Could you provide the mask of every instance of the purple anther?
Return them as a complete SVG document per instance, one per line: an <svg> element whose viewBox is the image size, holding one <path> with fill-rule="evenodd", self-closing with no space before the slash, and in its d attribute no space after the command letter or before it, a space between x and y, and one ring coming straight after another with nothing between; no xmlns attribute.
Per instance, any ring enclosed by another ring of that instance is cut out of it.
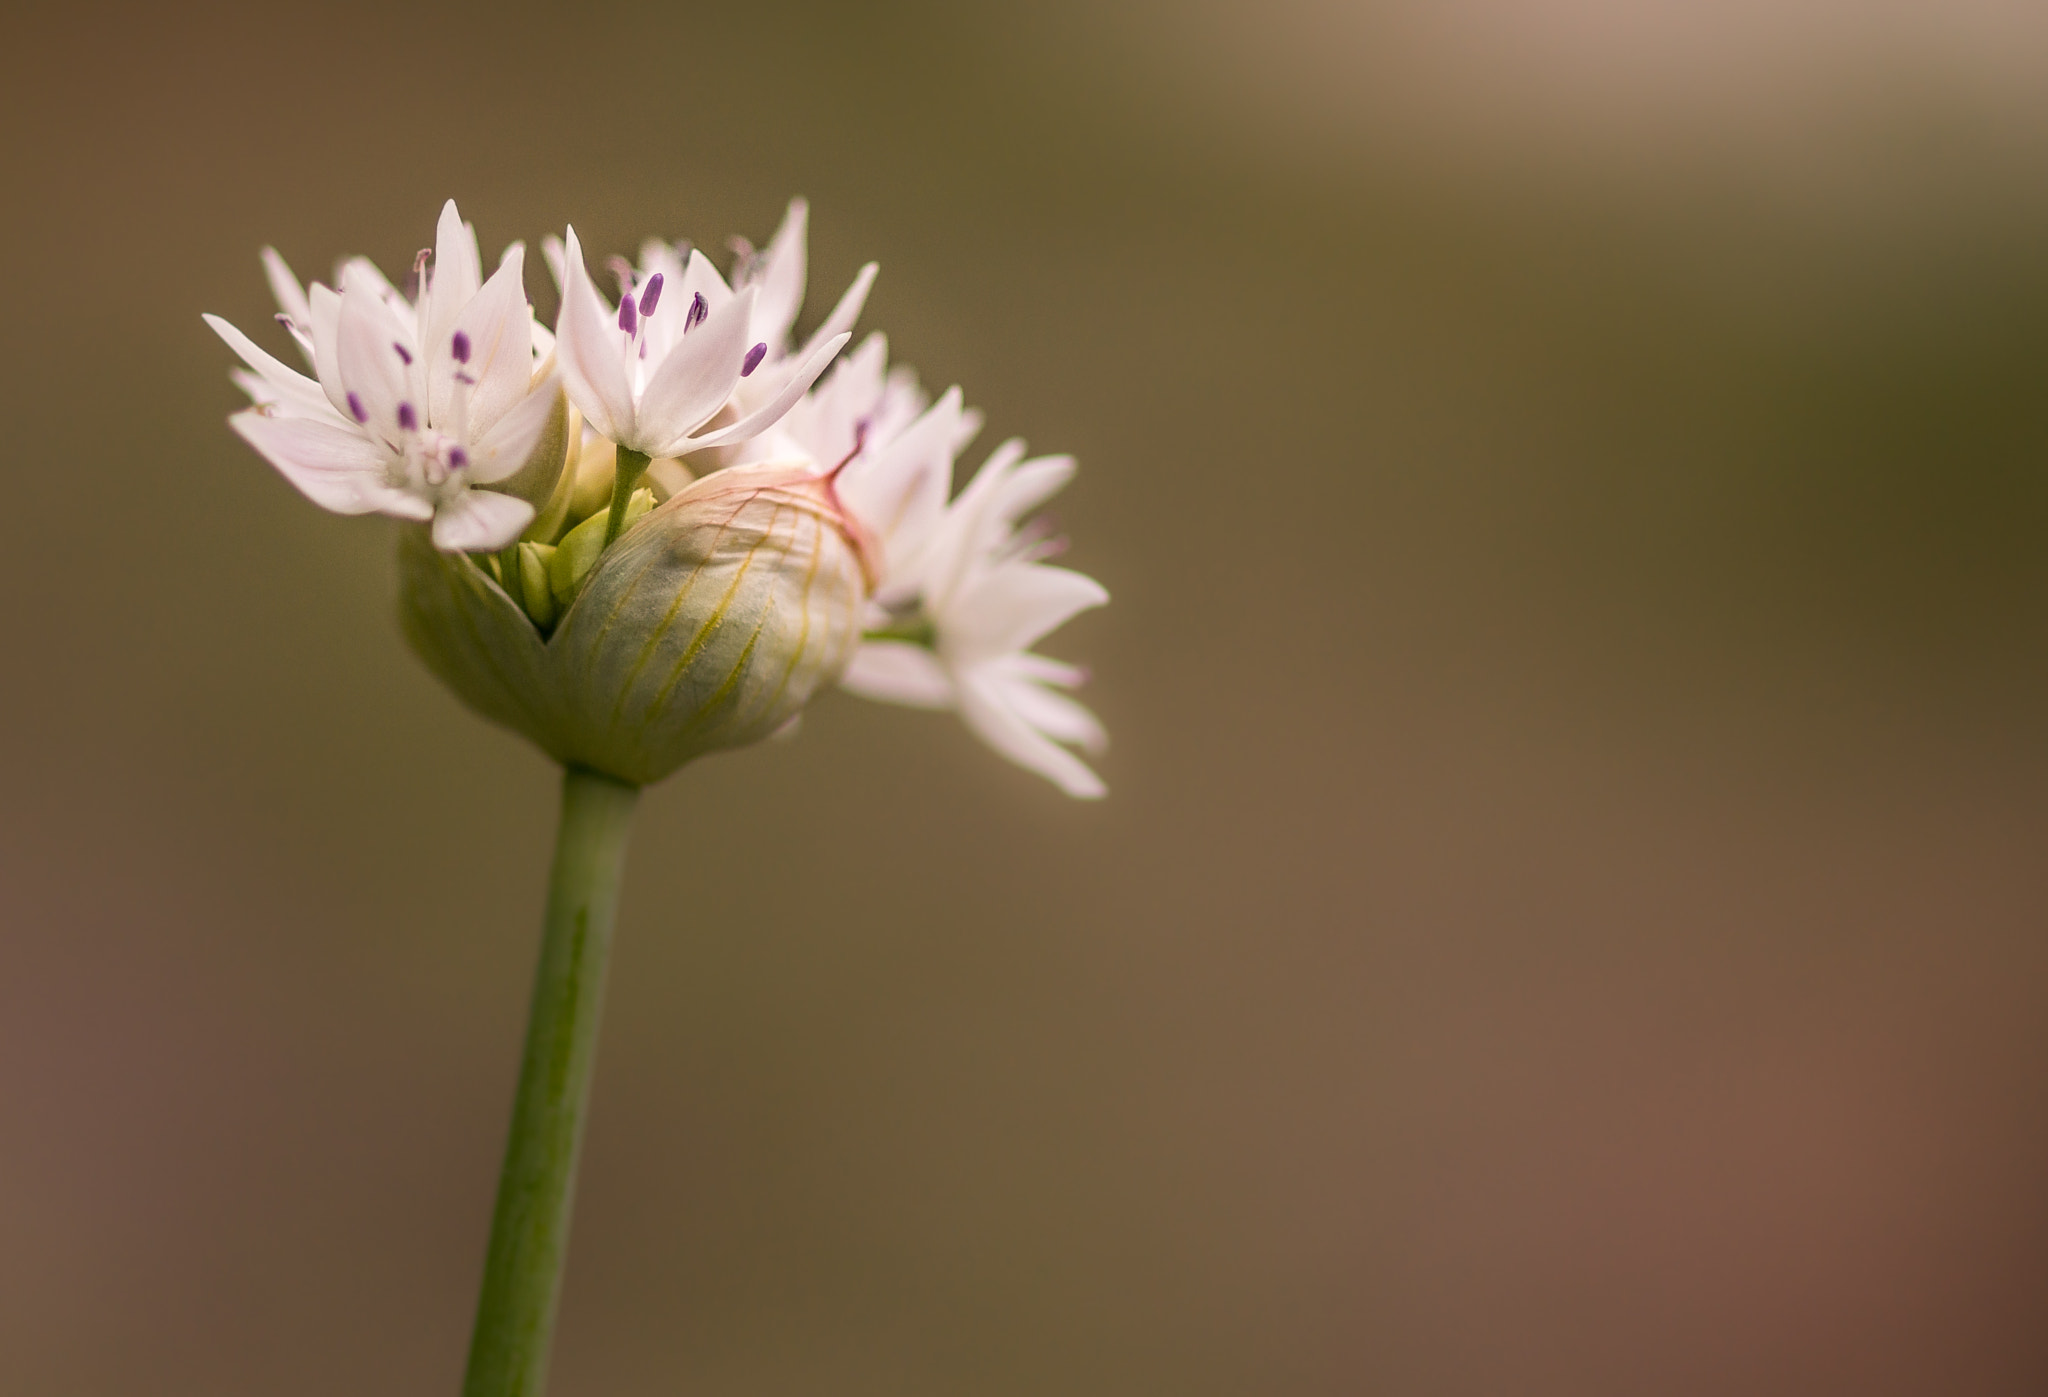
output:
<svg viewBox="0 0 2048 1397"><path fill-rule="evenodd" d="M643 318L653 315L658 303L664 282L664 275L658 272L651 276L640 296L638 305L639 313Z"/></svg>
<svg viewBox="0 0 2048 1397"><path fill-rule="evenodd" d="M471 356L471 343L467 334L459 330L453 333L451 349L454 360L459 363L466 364Z"/></svg>
<svg viewBox="0 0 2048 1397"><path fill-rule="evenodd" d="M620 302L617 321L619 328L629 336L635 334L637 322L634 299L628 294Z"/></svg>
<svg viewBox="0 0 2048 1397"><path fill-rule="evenodd" d="M404 365L409 367L412 362L412 356L409 350L401 343L394 341L392 346Z"/></svg>
<svg viewBox="0 0 2048 1397"><path fill-rule="evenodd" d="M460 469L466 467L469 459L465 450L459 446L449 449L448 456L448 463L451 469Z"/></svg>
<svg viewBox="0 0 2048 1397"><path fill-rule="evenodd" d="M417 430L418 423L416 411L410 402L402 401L398 404L397 413L398 424L402 430L409 432Z"/></svg>
<svg viewBox="0 0 2048 1397"><path fill-rule="evenodd" d="M751 375L760 365L767 353L767 347L765 343L758 343L749 350L744 359L741 369L741 376L746 377Z"/></svg>
<svg viewBox="0 0 2048 1397"><path fill-rule="evenodd" d="M709 306L703 294L699 291L694 297L684 322L684 332L687 333L708 318Z"/></svg>
<svg viewBox="0 0 2048 1397"><path fill-rule="evenodd" d="M346 401L352 415L359 424L368 424L368 413L358 394L352 391L346 394Z"/></svg>
<svg viewBox="0 0 2048 1397"><path fill-rule="evenodd" d="M280 311L274 315L275 321L289 330L296 329L295 323L289 315Z"/></svg>

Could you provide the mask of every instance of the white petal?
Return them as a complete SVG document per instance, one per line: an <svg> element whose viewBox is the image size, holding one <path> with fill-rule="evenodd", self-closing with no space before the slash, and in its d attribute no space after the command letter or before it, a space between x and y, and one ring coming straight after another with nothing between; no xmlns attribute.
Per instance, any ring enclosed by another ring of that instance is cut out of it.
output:
<svg viewBox="0 0 2048 1397"><path fill-rule="evenodd" d="M315 283L308 292L314 345L314 367L324 393L336 411L346 419L353 420L339 370L337 348L340 296L325 285Z"/></svg>
<svg viewBox="0 0 2048 1397"><path fill-rule="evenodd" d="M929 650L918 645L900 641L867 641L858 648L839 682L842 687L865 698L931 709L943 709L953 707L953 685L946 670Z"/></svg>
<svg viewBox="0 0 2048 1397"><path fill-rule="evenodd" d="M913 566L930 608L943 612L951 605L951 599L976 569L988 563L1002 550L1009 537L1014 513L1005 514L1005 507L1013 498L1028 504L1044 497L1071 475L1072 463L1069 458L1041 458L1050 465L1023 462L1024 442L1014 438L999 445L948 509L942 525L935 531L927 551ZM1029 467L1031 472L1021 487L1016 485L1017 475Z"/></svg>
<svg viewBox="0 0 2048 1397"><path fill-rule="evenodd" d="M346 259L340 269L336 289L345 292L351 284L372 292L405 328L408 339L416 339L418 328L415 308L390 282L378 267L366 258L358 256Z"/></svg>
<svg viewBox="0 0 2048 1397"><path fill-rule="evenodd" d="M854 351L838 361L812 392L789 412L782 425L820 465L828 469L847 459L855 449L857 424L864 418L871 419L882 399L887 355L886 339L879 331L868 335ZM867 445L878 446L870 428Z"/></svg>
<svg viewBox="0 0 2048 1397"><path fill-rule="evenodd" d="M757 293L751 288L712 312L707 320L680 338L655 370L643 393L638 407L637 426L643 440L631 444L653 456L682 455L689 433L714 415L725 403L739 381L742 362L749 348L749 321Z"/></svg>
<svg viewBox="0 0 2048 1397"><path fill-rule="evenodd" d="M1085 799L1098 798L1106 794L1106 786L1081 760L1043 735L1008 705L1008 695L1000 684L976 670L962 676L959 683L960 710L969 727L989 745L1006 758L1053 781L1070 797Z"/></svg>
<svg viewBox="0 0 2048 1397"><path fill-rule="evenodd" d="M565 288L565 274L566 252L563 240L550 234L543 236L541 244L544 258L559 294Z"/></svg>
<svg viewBox="0 0 2048 1397"><path fill-rule="evenodd" d="M229 424L311 501L331 511L348 515L377 511L424 519L432 512L425 502L385 484L386 452L357 429L303 418L273 417L254 409L231 415Z"/></svg>
<svg viewBox="0 0 2048 1397"><path fill-rule="evenodd" d="M949 653L969 661L1023 650L1079 612L1108 602L1108 593L1098 582L1074 571L1039 564L1012 562L973 572L940 617L941 643Z"/></svg>
<svg viewBox="0 0 2048 1397"><path fill-rule="evenodd" d="M515 474L532 455L546 428L560 389L559 374L551 372L542 382L536 385L469 445L471 479L481 483L493 483Z"/></svg>
<svg viewBox="0 0 2048 1397"><path fill-rule="evenodd" d="M807 341L801 353L801 357L806 357L827 340L843 334L849 334L857 321L878 272L878 264L870 262L861 268L855 279L823 322Z"/></svg>
<svg viewBox="0 0 2048 1397"><path fill-rule="evenodd" d="M562 304L556 329L557 355L565 387L571 400L594 430L616 443L634 435L636 419L633 400L621 356L621 335L588 275L573 227L568 228L564 253Z"/></svg>
<svg viewBox="0 0 2048 1397"><path fill-rule="evenodd" d="M791 200L781 225L749 274L748 283L757 287L760 294L753 313L750 342L767 342L773 355L786 354L790 334L803 298L807 274L807 202L801 198Z"/></svg>
<svg viewBox="0 0 2048 1397"><path fill-rule="evenodd" d="M992 662L985 669L992 683L1000 687L1005 704L1024 721L1056 741L1096 754L1106 751L1108 744L1107 733L1093 713L1073 699L1043 687L1017 672L1009 662L1028 657L1019 655Z"/></svg>
<svg viewBox="0 0 2048 1397"><path fill-rule="evenodd" d="M434 545L444 551L496 551L512 543L535 515L534 507L525 501L497 492L471 489L445 503L435 512L432 533Z"/></svg>
<svg viewBox="0 0 2048 1397"><path fill-rule="evenodd" d="M201 317L249 366L272 395L265 400L273 402L289 415L315 418L338 426L343 424L329 403L319 383L291 369L257 346L235 327L220 317L208 314Z"/></svg>
<svg viewBox="0 0 2048 1397"><path fill-rule="evenodd" d="M687 449L691 451L715 448L752 439L782 419L802 397L851 336L841 335L823 345L806 360L773 399L731 425L691 441Z"/></svg>
<svg viewBox="0 0 2048 1397"><path fill-rule="evenodd" d="M885 586L909 585L908 566L926 545L945 514L952 478L952 448L962 404L957 386L879 452L866 452L849 465L836 484L842 499L860 521L882 541L885 557Z"/></svg>
<svg viewBox="0 0 2048 1397"><path fill-rule="evenodd" d="M1049 684L1071 689L1085 682L1089 672L1081 667L1031 652L1023 652L1004 657L1000 666L1006 672L1044 684Z"/></svg>
<svg viewBox="0 0 2048 1397"><path fill-rule="evenodd" d="M438 219L435 251L422 303L421 348L431 350L437 345L445 345L456 324L457 317L481 287L481 260L473 228L463 223L453 199L446 201Z"/></svg>
<svg viewBox="0 0 2048 1397"><path fill-rule="evenodd" d="M515 250L453 320L447 339L421 346L429 367L436 426L472 437L481 435L528 393L534 372L530 309L523 289L523 257ZM451 415L458 370L475 381L467 389L467 423L457 423ZM469 355L467 364L457 364L452 347L457 333L467 338Z"/></svg>
<svg viewBox="0 0 2048 1397"><path fill-rule="evenodd" d="M310 307L303 287L282 257L274 248L266 246L261 251L261 258L270 288L281 310L300 327L310 329L311 321Z"/></svg>
<svg viewBox="0 0 2048 1397"><path fill-rule="evenodd" d="M735 294L710 260L700 250L691 249L679 286L665 289L665 293L679 295L678 309L686 311L694 296L701 294L706 298L707 310L715 311L729 302Z"/></svg>
<svg viewBox="0 0 2048 1397"><path fill-rule="evenodd" d="M408 338L386 304L358 281L344 289L337 328L336 355L340 378L352 400L343 408L394 447L403 437L399 424L402 404L410 404L417 426L425 404L414 401L406 357L418 358L405 343Z"/></svg>

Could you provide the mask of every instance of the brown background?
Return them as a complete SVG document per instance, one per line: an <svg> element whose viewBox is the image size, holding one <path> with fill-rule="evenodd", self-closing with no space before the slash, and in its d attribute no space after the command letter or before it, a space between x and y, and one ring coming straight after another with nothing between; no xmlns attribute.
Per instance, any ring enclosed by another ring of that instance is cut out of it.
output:
<svg viewBox="0 0 2048 1397"><path fill-rule="evenodd" d="M270 311L254 253L272 241L308 276L355 250L401 269L453 193L491 251L574 222L600 255L646 234L765 237L791 192L813 199L814 314L866 257L884 265L868 317L936 388L958 380L1003 434L1082 458L1059 516L1117 600L1047 647L1094 666L1113 798L1081 807L985 753L950 719L826 698L797 743L707 761L650 793L635 844L555 1369L560 1394L2034 1393L2048 1382L2048 182L2048 27L2019 5L1271 4L1059 4L943 6L57 8L4 34L6 639L0 693L0 1392L274 1397L455 1392L516 1058L553 808L545 762L459 710L406 654L391 620L390 532L309 508L222 426L236 399L202 309L257 327Z"/></svg>

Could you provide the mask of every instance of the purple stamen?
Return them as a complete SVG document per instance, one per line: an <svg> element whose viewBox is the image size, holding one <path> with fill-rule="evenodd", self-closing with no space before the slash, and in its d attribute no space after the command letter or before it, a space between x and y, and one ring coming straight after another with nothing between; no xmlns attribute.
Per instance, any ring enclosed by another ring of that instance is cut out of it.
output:
<svg viewBox="0 0 2048 1397"><path fill-rule="evenodd" d="M466 451L459 447L453 447L448 454L448 461L451 469L462 469L468 464L468 457Z"/></svg>
<svg viewBox="0 0 2048 1397"><path fill-rule="evenodd" d="M457 330L453 335L451 349L452 355L456 362L465 364L469 361L471 354L471 343L467 333Z"/></svg>
<svg viewBox="0 0 2048 1397"><path fill-rule="evenodd" d="M295 323L289 315L279 311L274 317L275 321L289 330L296 329Z"/></svg>
<svg viewBox="0 0 2048 1397"><path fill-rule="evenodd" d="M412 362L412 355L401 342L393 342L392 346L404 365L409 367Z"/></svg>
<svg viewBox="0 0 2048 1397"><path fill-rule="evenodd" d="M634 300L629 293L620 302L617 322L621 330L629 336L635 334L637 321Z"/></svg>
<svg viewBox="0 0 2048 1397"><path fill-rule="evenodd" d="M368 420L368 413L358 394L352 391L347 393L346 400L351 413L359 424L366 424Z"/></svg>
<svg viewBox="0 0 2048 1397"><path fill-rule="evenodd" d="M687 333L708 318L709 310L708 303L702 293L698 292L694 296L693 300L685 318L684 332Z"/></svg>
<svg viewBox="0 0 2048 1397"><path fill-rule="evenodd" d="M417 430L417 414L412 404L402 400L398 405L397 412L397 418L400 428L405 431L410 432Z"/></svg>
<svg viewBox="0 0 2048 1397"><path fill-rule="evenodd" d="M765 343L757 343L746 355L741 368L741 377L748 377L759 367L767 352L767 347Z"/></svg>
<svg viewBox="0 0 2048 1397"><path fill-rule="evenodd" d="M650 278L639 299L638 309L642 318L652 316L658 303L665 278L662 273L657 272Z"/></svg>

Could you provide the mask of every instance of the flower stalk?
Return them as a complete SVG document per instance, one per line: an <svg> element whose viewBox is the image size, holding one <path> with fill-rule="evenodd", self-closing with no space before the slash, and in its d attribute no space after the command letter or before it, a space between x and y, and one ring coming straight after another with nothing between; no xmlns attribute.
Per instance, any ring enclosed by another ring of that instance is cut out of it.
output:
<svg viewBox="0 0 2048 1397"><path fill-rule="evenodd" d="M617 449L613 492L602 546L607 548L616 540L624 525L628 506L635 489L651 463L651 456L622 446Z"/></svg>
<svg viewBox="0 0 2048 1397"><path fill-rule="evenodd" d="M564 769L561 819L551 874L540 956L511 1128L503 1164L463 1397L538 1397L544 1389L613 931L637 786L573 766Z"/></svg>

